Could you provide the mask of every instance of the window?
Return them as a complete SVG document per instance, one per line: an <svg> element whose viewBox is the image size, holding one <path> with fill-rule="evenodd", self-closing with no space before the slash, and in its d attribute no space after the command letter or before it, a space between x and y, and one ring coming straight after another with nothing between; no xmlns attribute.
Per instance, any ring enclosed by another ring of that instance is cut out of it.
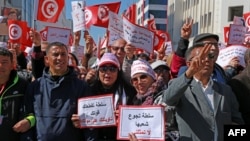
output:
<svg viewBox="0 0 250 141"><path fill-rule="evenodd" d="M209 12L208 15L208 26L212 25L211 24L212 19L211 18L211 12Z"/></svg>
<svg viewBox="0 0 250 141"><path fill-rule="evenodd" d="M156 28L159 30L167 31L166 30L166 26L168 25L164 24L156 24Z"/></svg>
<svg viewBox="0 0 250 141"><path fill-rule="evenodd" d="M154 15L155 18L167 18L167 14L165 13L168 11L163 10L165 11L159 10L149 10L149 13L153 15Z"/></svg>
<svg viewBox="0 0 250 141"><path fill-rule="evenodd" d="M140 6L138 9L138 16L140 13Z"/></svg>
<svg viewBox="0 0 250 141"><path fill-rule="evenodd" d="M159 4L163 5L168 3L168 0L149 0L149 4Z"/></svg>
<svg viewBox="0 0 250 141"><path fill-rule="evenodd" d="M207 25L207 14L205 14L204 17L204 27L208 26Z"/></svg>
<svg viewBox="0 0 250 141"><path fill-rule="evenodd" d="M229 16L228 17L228 21L233 21L234 16L238 16L241 17L243 16L243 6L238 6L236 7L229 7L229 13L228 11Z"/></svg>
<svg viewBox="0 0 250 141"><path fill-rule="evenodd" d="M203 27L203 16L201 16L200 22L200 26Z"/></svg>

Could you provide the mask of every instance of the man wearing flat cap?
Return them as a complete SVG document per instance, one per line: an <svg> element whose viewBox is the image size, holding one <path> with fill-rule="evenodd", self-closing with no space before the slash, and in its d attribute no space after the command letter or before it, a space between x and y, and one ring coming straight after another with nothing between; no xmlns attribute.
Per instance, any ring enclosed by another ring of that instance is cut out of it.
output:
<svg viewBox="0 0 250 141"><path fill-rule="evenodd" d="M214 77L215 63L219 53L218 44L219 38L217 35L209 33L198 34L194 39L193 44L186 52L185 57L187 68L180 76L174 79L170 80L168 88L164 91L163 102L170 106L176 106L176 119L180 135L180 140L185 141L204 141L206 140L223 141L224 125L244 124L241 114L238 109L239 109L239 105L235 96L232 90L228 85L218 82L219 80L214 80L213 75Z"/></svg>

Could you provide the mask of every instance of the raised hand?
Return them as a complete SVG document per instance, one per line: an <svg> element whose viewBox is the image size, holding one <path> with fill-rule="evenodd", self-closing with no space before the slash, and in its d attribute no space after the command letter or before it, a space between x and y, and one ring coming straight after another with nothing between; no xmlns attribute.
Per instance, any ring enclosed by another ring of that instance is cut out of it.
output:
<svg viewBox="0 0 250 141"><path fill-rule="evenodd" d="M32 28L29 32L30 39L31 39L35 47L36 46L40 46L41 44L41 38L40 33L39 33L33 29Z"/></svg>
<svg viewBox="0 0 250 141"><path fill-rule="evenodd" d="M181 29L181 37L185 39L189 39L192 32L192 29L193 19L189 18L187 18L185 23L183 25Z"/></svg>
<svg viewBox="0 0 250 141"><path fill-rule="evenodd" d="M211 53L211 49L213 45L211 44L205 44L203 48L202 46L199 51L198 49L194 49L191 51L196 53L191 53L191 55L194 55L189 59L188 64L188 68L186 72L186 77L188 78L192 78L194 74L195 74L204 68L206 64L206 60L209 56L209 53Z"/></svg>

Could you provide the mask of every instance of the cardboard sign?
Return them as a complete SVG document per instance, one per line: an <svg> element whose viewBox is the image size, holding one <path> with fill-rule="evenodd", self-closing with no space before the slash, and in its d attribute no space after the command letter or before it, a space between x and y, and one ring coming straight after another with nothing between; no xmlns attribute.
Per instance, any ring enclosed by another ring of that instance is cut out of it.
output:
<svg viewBox="0 0 250 141"><path fill-rule="evenodd" d="M137 139L146 140L156 140L160 141L160 140L164 141L165 139L165 123L164 108L160 106L120 106L119 112L120 114L119 122L118 127L117 139L124 140L129 140L129 136L128 138L129 133L133 133L136 135Z"/></svg>
<svg viewBox="0 0 250 141"><path fill-rule="evenodd" d="M47 41L51 43L52 42L60 42L66 45L68 45L70 36L70 29L63 28L53 27L48 26L47 33Z"/></svg>
<svg viewBox="0 0 250 141"><path fill-rule="evenodd" d="M109 38L108 45L112 45L115 40L119 39L124 37L123 30L123 24L122 17L121 17L115 13L111 11L109 11L109 26L108 24Z"/></svg>
<svg viewBox="0 0 250 141"><path fill-rule="evenodd" d="M231 45L239 45L243 44L243 43L245 39L246 27L245 27L241 25L230 24L230 28L228 40L228 44Z"/></svg>
<svg viewBox="0 0 250 141"><path fill-rule="evenodd" d="M247 48L247 47L239 45L234 45L227 47L220 50L219 55L216 62L217 63L221 66L224 67L228 65L229 65L230 60L235 57L238 57L240 61L240 66L241 64L244 68L245 66L244 55Z"/></svg>
<svg viewBox="0 0 250 141"><path fill-rule="evenodd" d="M132 23L124 17L123 18L123 27L124 39L129 43L137 48L143 49L149 53L153 53L153 48L154 36L154 32L151 31L143 27L136 25Z"/></svg>
<svg viewBox="0 0 250 141"><path fill-rule="evenodd" d="M85 28L84 22L85 24L84 19L84 11L83 13L82 9L77 9L73 11L72 11L71 15L72 13L73 25L73 32L78 32L76 31L84 30Z"/></svg>
<svg viewBox="0 0 250 141"><path fill-rule="evenodd" d="M99 127L116 126L116 121L113 104L113 94L106 94L108 95L95 96L82 98L78 100L78 114L80 117L81 124L81 128L87 128L92 127L90 128Z"/></svg>

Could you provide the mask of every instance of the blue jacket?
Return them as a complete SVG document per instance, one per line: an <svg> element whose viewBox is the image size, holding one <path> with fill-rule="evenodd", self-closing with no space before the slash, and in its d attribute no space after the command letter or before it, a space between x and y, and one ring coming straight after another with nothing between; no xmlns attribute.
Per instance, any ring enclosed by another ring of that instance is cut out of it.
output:
<svg viewBox="0 0 250 141"><path fill-rule="evenodd" d="M73 68L69 67L69 72L63 76L57 77L52 77L49 73L49 69L50 68L46 67L43 72L43 76L33 82L32 82L28 88L26 100L25 105L26 103L27 114L32 113L35 115L36 121L36 127L37 137L38 141L56 141L54 140L63 141L82 141L84 137L89 139L90 133L89 135L90 130L88 129L84 130L75 128L72 123L71 118L72 114L77 113L77 102L79 98L84 97L90 94L89 88L85 82L77 78L77 76Z"/></svg>

